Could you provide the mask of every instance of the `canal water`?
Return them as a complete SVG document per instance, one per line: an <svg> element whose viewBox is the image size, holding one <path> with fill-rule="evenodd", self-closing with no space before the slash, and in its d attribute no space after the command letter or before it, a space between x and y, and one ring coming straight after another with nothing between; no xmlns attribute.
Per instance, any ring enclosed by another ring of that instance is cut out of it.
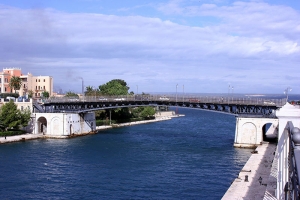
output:
<svg viewBox="0 0 300 200"><path fill-rule="evenodd" d="M250 156L252 150L233 148L235 129L235 117L231 115L188 109L179 108L178 112L186 116L166 121L100 131L98 134L68 139L45 139L0 145L0 199L206 199L221 199L230 185Z"/></svg>

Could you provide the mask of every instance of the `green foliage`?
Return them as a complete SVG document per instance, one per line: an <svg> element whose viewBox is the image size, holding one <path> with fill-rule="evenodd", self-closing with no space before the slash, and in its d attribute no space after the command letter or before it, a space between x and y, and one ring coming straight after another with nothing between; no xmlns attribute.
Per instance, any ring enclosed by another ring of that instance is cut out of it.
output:
<svg viewBox="0 0 300 200"><path fill-rule="evenodd" d="M92 86L88 86L86 87L85 96L99 96L100 95L100 91L98 89L94 89L94 87Z"/></svg>
<svg viewBox="0 0 300 200"><path fill-rule="evenodd" d="M50 92L44 91L42 93L43 98L49 98L50 94L48 93Z"/></svg>
<svg viewBox="0 0 300 200"><path fill-rule="evenodd" d="M137 121L154 118L155 110L153 107L148 106L146 107L126 108L120 108L112 110L111 111L111 117L112 121L114 121L118 123L130 122ZM109 114L110 116L109 110L104 110L106 111L97 111L95 117L96 115L97 126L102 125L107 125L109 122Z"/></svg>
<svg viewBox="0 0 300 200"><path fill-rule="evenodd" d="M156 111L155 110L153 107L148 106L146 107L142 107L144 108L142 112L140 113L140 117L145 118L143 119L148 119L154 116Z"/></svg>
<svg viewBox="0 0 300 200"><path fill-rule="evenodd" d="M74 97L79 98L78 94L75 93L71 91L68 91L65 95L65 97Z"/></svg>
<svg viewBox="0 0 300 200"><path fill-rule="evenodd" d="M0 97L6 99L7 96L18 98L19 96L19 94L15 93L2 93L1 92Z"/></svg>
<svg viewBox="0 0 300 200"><path fill-rule="evenodd" d="M15 92L15 94L17 89L18 91L21 87L22 81L20 77L12 76L9 83L9 87L13 90L14 88Z"/></svg>
<svg viewBox="0 0 300 200"><path fill-rule="evenodd" d="M32 90L28 90L28 98L32 98L34 93Z"/></svg>
<svg viewBox="0 0 300 200"><path fill-rule="evenodd" d="M13 101L9 101L9 102L3 105L0 110L0 120L3 128L4 126L5 130L12 129L18 129L21 127L27 126L30 119L30 111L27 109L23 111L19 111L21 110L17 109L17 106Z"/></svg>
<svg viewBox="0 0 300 200"><path fill-rule="evenodd" d="M0 136L11 136L25 134L26 132L27 131L19 130L10 130L8 131L4 131L0 132Z"/></svg>
<svg viewBox="0 0 300 200"><path fill-rule="evenodd" d="M110 81L105 84L99 86L99 88L100 92L104 95L127 95L128 93L129 88L124 80L119 79L115 79Z"/></svg>

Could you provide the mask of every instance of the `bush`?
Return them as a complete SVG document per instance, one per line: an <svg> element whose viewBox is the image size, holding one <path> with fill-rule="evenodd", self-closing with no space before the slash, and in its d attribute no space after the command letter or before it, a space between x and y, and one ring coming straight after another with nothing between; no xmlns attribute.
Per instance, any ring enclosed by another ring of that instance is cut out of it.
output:
<svg viewBox="0 0 300 200"><path fill-rule="evenodd" d="M20 130L8 130L10 131L6 131L0 132L0 136L4 136L2 137L7 136L21 135L26 133L26 131Z"/></svg>
<svg viewBox="0 0 300 200"><path fill-rule="evenodd" d="M17 93L1 93L0 96L0 98L2 98L6 99L7 96L18 98L19 96L19 94Z"/></svg>

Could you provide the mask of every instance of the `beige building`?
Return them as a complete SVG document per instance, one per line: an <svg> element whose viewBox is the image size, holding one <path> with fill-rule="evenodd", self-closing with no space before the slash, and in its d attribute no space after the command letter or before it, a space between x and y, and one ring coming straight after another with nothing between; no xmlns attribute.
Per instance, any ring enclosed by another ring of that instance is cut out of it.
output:
<svg viewBox="0 0 300 200"><path fill-rule="evenodd" d="M12 76L16 76L21 78L22 82L20 90L17 90L17 92L20 96L24 96L29 94L29 90L33 92L33 98L40 98L42 97L42 93L45 91L49 92L49 96L53 96L53 77L49 76L33 76L30 72L26 75L22 74L20 68L7 68L0 72L0 92L3 93L9 93L13 92L9 86L10 79Z"/></svg>

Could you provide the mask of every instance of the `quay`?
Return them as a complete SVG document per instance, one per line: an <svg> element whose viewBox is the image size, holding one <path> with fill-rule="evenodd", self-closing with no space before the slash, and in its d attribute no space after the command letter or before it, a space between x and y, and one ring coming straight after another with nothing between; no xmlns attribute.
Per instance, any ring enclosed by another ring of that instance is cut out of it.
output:
<svg viewBox="0 0 300 200"><path fill-rule="evenodd" d="M73 136L55 136L40 134L36 134L29 133L25 134L12 136L0 137L0 144L18 142L23 142L27 140L43 139L50 138L59 139L70 138ZM119 127L130 126L141 124L151 123L163 121L172 119L174 117L180 117L185 115L181 115L175 114L177 115L166 116L156 117L155 119L151 120L147 120L132 122L116 124L99 126L96 126L96 131L99 131L107 129ZM95 132L91 132L89 133L82 134L80 135L75 135L78 136L82 136L92 134L96 133Z"/></svg>
<svg viewBox="0 0 300 200"><path fill-rule="evenodd" d="M221 200L254 200L263 199L272 200L278 199L275 197L276 181L277 161L278 160L274 159L277 146L276 144L264 143L259 146L253 151L251 156L238 175L238 177L234 180L229 188Z"/></svg>

